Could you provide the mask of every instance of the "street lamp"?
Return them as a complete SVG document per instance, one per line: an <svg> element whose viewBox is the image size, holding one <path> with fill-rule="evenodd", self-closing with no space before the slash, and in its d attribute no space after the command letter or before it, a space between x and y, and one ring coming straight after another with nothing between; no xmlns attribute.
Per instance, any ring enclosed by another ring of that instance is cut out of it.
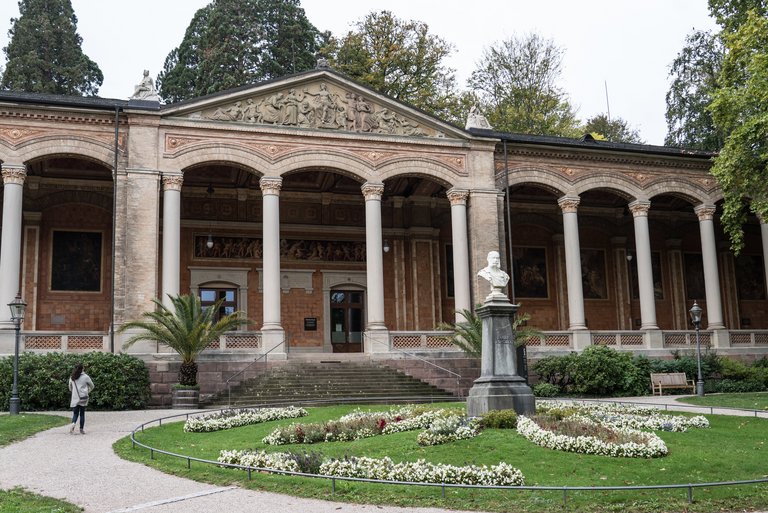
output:
<svg viewBox="0 0 768 513"><path fill-rule="evenodd" d="M695 301L694 304L690 310L690 314L692 323L695 326L696 332L697 362L698 373L696 385L696 392L698 396L704 396L704 385L701 367L701 351L699 333L701 322L703 309Z"/></svg>
<svg viewBox="0 0 768 513"><path fill-rule="evenodd" d="M18 292L16 297L9 305L11 312L11 317L15 326L15 349L13 365L13 382L11 396L9 403L9 414L14 415L19 414L20 408L20 400L18 394L18 367L19 355L20 333L20 327L24 317L25 309L27 305L21 298Z"/></svg>

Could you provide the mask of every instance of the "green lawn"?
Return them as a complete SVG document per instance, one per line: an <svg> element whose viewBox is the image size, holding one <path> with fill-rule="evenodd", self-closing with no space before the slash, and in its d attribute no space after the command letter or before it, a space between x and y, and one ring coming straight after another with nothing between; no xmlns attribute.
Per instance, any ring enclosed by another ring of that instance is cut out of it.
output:
<svg viewBox="0 0 768 513"><path fill-rule="evenodd" d="M762 478L768 474L766 465L768 420L709 415L711 429L691 429L685 433L659 432L671 450L669 456L657 459L623 459L558 452L535 446L511 430L487 430L476 438L433 447L419 447L415 442L417 431L381 436L345 443L338 442L303 446L265 446L260 440L277 425L295 421L285 420L211 433L184 433L180 422L145 430L137 438L148 445L185 455L215 460L221 449L264 449L270 451L321 451L325 456L365 455L373 457L389 456L396 461L423 459L457 465L472 464L494 464L505 461L521 469L528 485L559 486L608 486L695 483ZM238 483L249 488L340 501L381 504L448 507L458 509L497 511L558 512L563 508L562 492L446 489L444 499L439 488L336 482L336 493L332 493L330 480L254 474L249 483L246 472L195 463L187 470L187 461L156 454L152 461L147 450L132 447L128 438L115 442L116 452L127 459L142 462L167 472L216 484ZM762 508L768 507L768 484L728 488L718 487L693 490L696 503L689 507L685 490L652 490L632 492L568 492L568 511L626 511L633 512L684 511L714 511ZM300 421L311 422L333 419L354 409L351 405L310 409L310 415Z"/></svg>
<svg viewBox="0 0 768 513"><path fill-rule="evenodd" d="M67 513L81 512L82 508L66 502L55 499L34 494L21 488L15 488L10 490L0 490L0 513L37 513L41 512L54 513ZM38 432L59 426L63 426L69 422L68 418L53 415L31 414L24 413L17 415L0 415L0 446L6 445L20 441Z"/></svg>
<svg viewBox="0 0 768 513"><path fill-rule="evenodd" d="M720 407L738 408L754 410L768 410L768 392L756 392L754 393L736 393L710 394L703 397L694 396L677 399L678 401L694 405Z"/></svg>

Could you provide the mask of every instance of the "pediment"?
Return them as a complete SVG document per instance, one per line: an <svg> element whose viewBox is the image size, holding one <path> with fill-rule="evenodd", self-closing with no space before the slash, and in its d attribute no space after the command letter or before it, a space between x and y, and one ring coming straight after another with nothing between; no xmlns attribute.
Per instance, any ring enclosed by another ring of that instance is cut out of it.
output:
<svg viewBox="0 0 768 513"><path fill-rule="evenodd" d="M266 127L306 129L333 132L344 132L432 138L467 138L467 134L453 126L360 85L332 72L324 71L314 71L263 84L231 91L166 107L161 115L175 118Z"/></svg>

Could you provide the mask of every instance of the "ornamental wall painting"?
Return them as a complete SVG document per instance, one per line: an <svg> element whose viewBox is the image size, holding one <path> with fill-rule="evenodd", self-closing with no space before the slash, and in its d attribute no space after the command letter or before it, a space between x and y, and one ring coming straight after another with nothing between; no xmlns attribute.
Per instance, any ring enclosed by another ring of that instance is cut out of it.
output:
<svg viewBox="0 0 768 513"><path fill-rule="evenodd" d="M664 300L664 294L661 267L661 252L652 252L651 257L652 273L654 296L655 300ZM635 258L628 262L630 272L629 277L630 281L631 295L632 299L639 299L639 289L638 278L637 259Z"/></svg>
<svg viewBox="0 0 768 513"><path fill-rule="evenodd" d="M606 273L605 254L604 250L588 249L582 249L580 254L581 258L583 297L586 299L607 299Z"/></svg>
<svg viewBox="0 0 768 513"><path fill-rule="evenodd" d="M686 296L687 300L699 301L704 300L706 296L705 291L705 281L702 256L700 253L686 253L684 256Z"/></svg>
<svg viewBox="0 0 768 513"><path fill-rule="evenodd" d="M52 291L85 292L101 292L102 242L102 232L53 231L52 236L51 278L50 287Z"/></svg>
<svg viewBox="0 0 768 513"><path fill-rule="evenodd" d="M525 298L542 298L546 299L548 296L548 287L546 257L546 250L542 247L515 247L513 250L513 267L515 296Z"/></svg>
<svg viewBox="0 0 768 513"><path fill-rule="evenodd" d="M353 262L366 262L366 247L364 242L354 241L337 241L294 239L280 239L280 256L282 260L334 261ZM230 236L203 235L197 234L194 241L194 258L203 258L261 260L263 255L263 244L261 238ZM211 247L207 247L210 236Z"/></svg>
<svg viewBox="0 0 768 513"><path fill-rule="evenodd" d="M738 296L740 300L762 300L766 299L764 261L762 255L753 255L742 254L735 258L735 270Z"/></svg>

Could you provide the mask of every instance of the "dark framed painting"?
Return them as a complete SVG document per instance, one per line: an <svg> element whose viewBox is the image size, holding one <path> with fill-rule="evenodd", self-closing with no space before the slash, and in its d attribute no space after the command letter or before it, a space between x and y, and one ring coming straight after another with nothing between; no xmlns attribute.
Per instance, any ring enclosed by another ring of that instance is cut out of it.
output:
<svg viewBox="0 0 768 513"><path fill-rule="evenodd" d="M548 298L548 286L546 258L546 249L542 247L515 247L513 250L513 267L515 294L516 297L528 298Z"/></svg>
<svg viewBox="0 0 768 513"><path fill-rule="evenodd" d="M693 301L704 300L706 296L702 255L699 253L684 253L686 298Z"/></svg>
<svg viewBox="0 0 768 513"><path fill-rule="evenodd" d="M664 294L661 267L661 252L652 252L651 255L652 273L654 296L655 300L660 300L664 299ZM639 289L638 278L637 259L633 258L629 263L630 272L629 276L631 293L633 299L639 299Z"/></svg>
<svg viewBox="0 0 768 513"><path fill-rule="evenodd" d="M607 299L606 271L605 254L604 250L590 249L581 249L581 259L583 294L584 299Z"/></svg>
<svg viewBox="0 0 768 513"><path fill-rule="evenodd" d="M51 276L50 286L52 291L101 292L102 253L102 232L53 231L52 236Z"/></svg>
<svg viewBox="0 0 768 513"><path fill-rule="evenodd" d="M738 296L740 300L766 300L765 283L765 272L764 263L762 255L749 254L740 254L735 260L735 270Z"/></svg>

